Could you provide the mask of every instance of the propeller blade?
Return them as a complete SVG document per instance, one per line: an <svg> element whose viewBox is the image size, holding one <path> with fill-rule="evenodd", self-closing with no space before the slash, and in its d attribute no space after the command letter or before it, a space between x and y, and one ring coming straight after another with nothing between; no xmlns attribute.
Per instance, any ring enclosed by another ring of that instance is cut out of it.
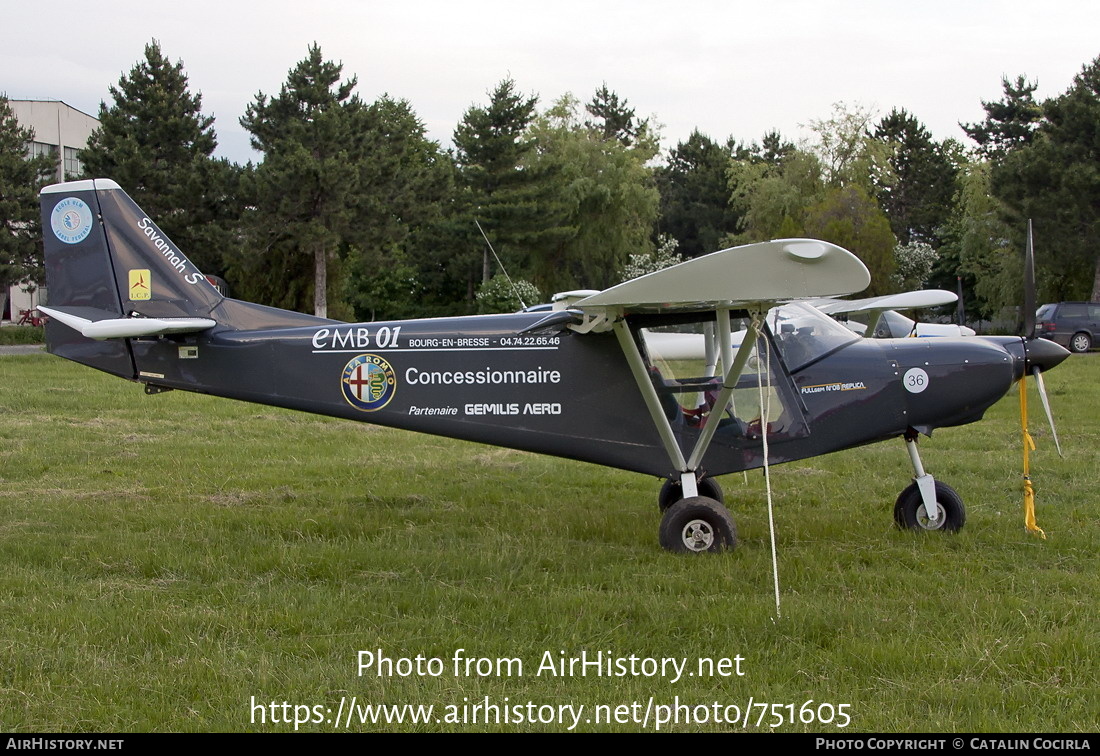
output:
<svg viewBox="0 0 1100 756"><path fill-rule="evenodd" d="M1024 272L1024 311L1023 315L1024 337L1030 339L1034 338L1036 323L1036 297L1033 241L1032 236L1032 222L1029 218L1025 251Z"/></svg>
<svg viewBox="0 0 1100 756"><path fill-rule="evenodd" d="M1037 367L1033 369L1033 374L1036 380L1039 393L1052 433L1056 448L1060 457L1064 457L1061 449L1060 444L1056 430L1053 415L1050 406L1042 374L1042 370Z"/></svg>

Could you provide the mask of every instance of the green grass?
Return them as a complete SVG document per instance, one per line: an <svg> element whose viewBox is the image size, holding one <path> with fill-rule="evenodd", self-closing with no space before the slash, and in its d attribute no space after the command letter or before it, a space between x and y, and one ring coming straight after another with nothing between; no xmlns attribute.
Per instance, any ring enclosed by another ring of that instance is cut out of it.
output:
<svg viewBox="0 0 1100 756"><path fill-rule="evenodd" d="M783 616L774 607L765 495L760 472L721 479L742 538L737 551L719 556L683 557L663 552L656 543L658 481L605 468L177 392L147 398L138 387L47 355L0 358L0 731L188 731L287 730L292 725L252 723L250 700L337 708L343 695L364 703L418 704L507 703L614 705L633 703L748 704L849 703L850 732L1079 732L1096 730L1098 630L1098 436L1100 432L1100 359L1075 356L1047 378L1067 457L1055 456L1037 401L1032 402L1032 430L1040 446L1031 464L1046 541L1023 532L1016 395L1012 393L976 425L939 431L921 447L927 469L955 487L968 505L968 523L959 535L906 533L892 527L892 501L912 476L902 443L881 444L773 469ZM552 677L534 674L545 651L688 658L743 657L741 677ZM359 649L444 659L441 677L357 675ZM522 658L524 676L455 677L449 661L457 648L470 656ZM356 730L565 730L565 725L405 724L352 726ZM580 730L640 730L640 724L581 724ZM710 723L665 727L671 731L741 729ZM784 730L836 731L833 725L795 723Z"/></svg>
<svg viewBox="0 0 1100 756"><path fill-rule="evenodd" d="M11 345L38 344L44 343L44 328L41 326L6 326L0 329L0 346Z"/></svg>

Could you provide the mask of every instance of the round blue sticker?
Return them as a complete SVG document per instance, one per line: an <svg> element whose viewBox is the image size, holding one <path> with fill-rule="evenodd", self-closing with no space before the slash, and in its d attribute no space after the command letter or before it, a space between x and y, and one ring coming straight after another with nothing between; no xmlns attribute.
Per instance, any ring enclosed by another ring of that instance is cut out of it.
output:
<svg viewBox="0 0 1100 756"><path fill-rule="evenodd" d="M341 387L345 399L355 408L365 411L375 411L381 409L391 401L396 391L396 374L385 358L372 354L362 354L349 361L342 372Z"/></svg>
<svg viewBox="0 0 1100 756"><path fill-rule="evenodd" d="M70 197L60 201L54 208L51 217L51 228L56 237L65 244L75 244L81 242L89 235L92 225L92 213L88 205L78 198Z"/></svg>

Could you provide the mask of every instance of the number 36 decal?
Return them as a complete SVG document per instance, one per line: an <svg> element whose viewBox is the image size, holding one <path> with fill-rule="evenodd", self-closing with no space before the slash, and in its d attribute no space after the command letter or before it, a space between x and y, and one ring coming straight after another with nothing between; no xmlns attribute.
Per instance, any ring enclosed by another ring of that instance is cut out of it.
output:
<svg viewBox="0 0 1100 756"><path fill-rule="evenodd" d="M903 375L903 384L906 390L912 393L919 393L927 388L929 381L929 376L922 368L911 368Z"/></svg>

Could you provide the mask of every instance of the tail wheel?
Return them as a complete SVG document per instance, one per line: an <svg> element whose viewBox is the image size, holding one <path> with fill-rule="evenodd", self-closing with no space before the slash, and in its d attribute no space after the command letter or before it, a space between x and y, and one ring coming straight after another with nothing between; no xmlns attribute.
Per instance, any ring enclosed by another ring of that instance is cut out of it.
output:
<svg viewBox="0 0 1100 756"><path fill-rule="evenodd" d="M913 483L901 492L895 504L894 515L895 522L899 528L917 531L926 530L935 530L947 532L956 532L962 528L966 520L965 508L961 498L954 489L942 482L935 481L935 495L938 512L935 522L930 518L917 484Z"/></svg>
<svg viewBox="0 0 1100 756"><path fill-rule="evenodd" d="M699 496L680 500L667 509L662 519L659 532L659 540L662 547L675 553L716 553L735 548L737 541L736 526L730 513L720 502L707 497Z"/></svg>

